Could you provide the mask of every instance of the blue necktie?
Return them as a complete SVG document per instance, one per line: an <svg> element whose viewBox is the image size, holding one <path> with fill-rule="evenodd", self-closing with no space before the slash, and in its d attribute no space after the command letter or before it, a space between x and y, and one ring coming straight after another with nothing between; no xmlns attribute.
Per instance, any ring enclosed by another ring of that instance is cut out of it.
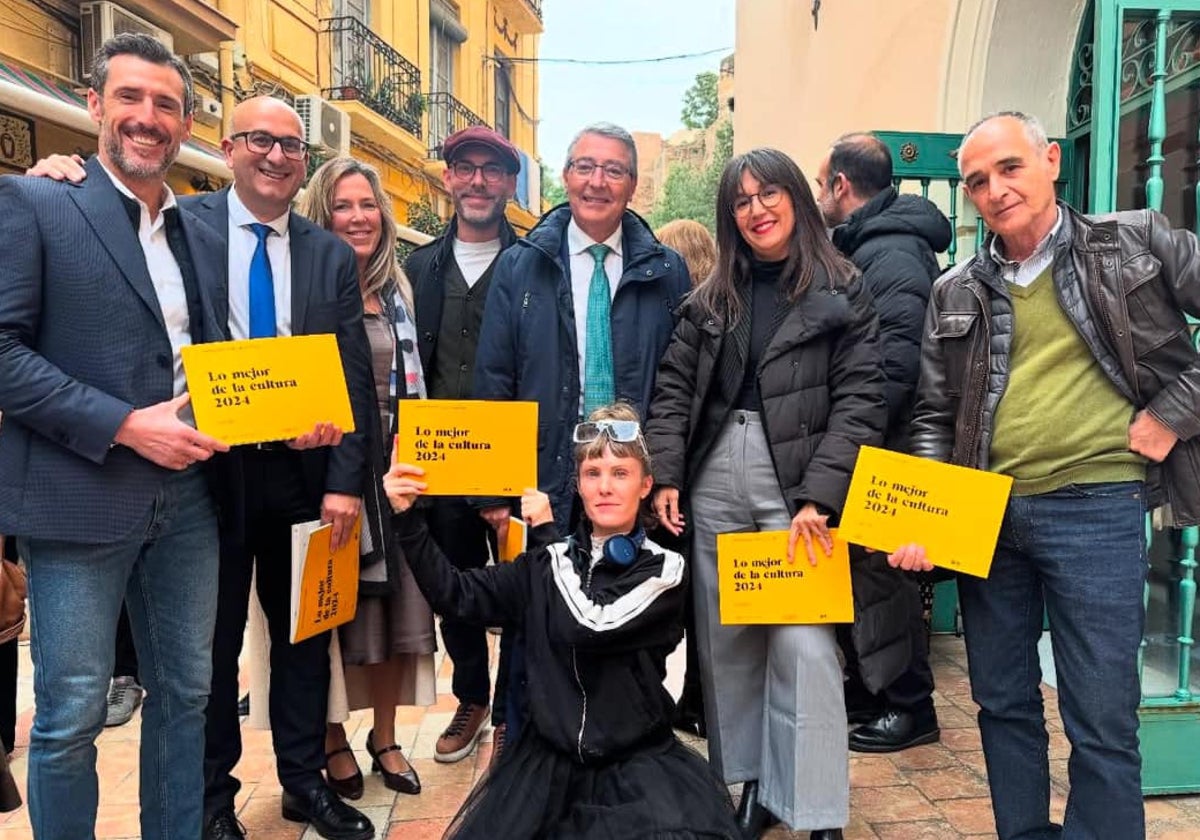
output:
<svg viewBox="0 0 1200 840"><path fill-rule="evenodd" d="M247 226L256 236L258 240L250 265L249 278L249 338L276 337L276 319L272 271L267 250L267 238L274 231L267 224L253 223Z"/></svg>
<svg viewBox="0 0 1200 840"><path fill-rule="evenodd" d="M606 244L594 244L587 249L594 259L594 267L589 289L586 318L583 416L587 418L594 409L614 402L615 394L610 320L611 294L609 282L603 263L610 249Z"/></svg>

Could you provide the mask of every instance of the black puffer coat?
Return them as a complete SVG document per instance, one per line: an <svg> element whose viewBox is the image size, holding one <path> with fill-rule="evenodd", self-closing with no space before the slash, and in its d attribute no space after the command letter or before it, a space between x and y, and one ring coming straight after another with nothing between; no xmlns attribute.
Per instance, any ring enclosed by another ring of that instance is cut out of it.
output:
<svg viewBox="0 0 1200 840"><path fill-rule="evenodd" d="M890 186L872 198L833 231L833 244L862 271L862 282L873 298L878 317L888 413L886 447L898 451L907 451L912 408L920 367L920 355L924 318L932 284L940 271L935 255L946 250L951 240L951 224L932 202L918 196L899 194Z"/></svg>
<svg viewBox="0 0 1200 840"><path fill-rule="evenodd" d="M919 372L924 319L932 284L940 271L935 255L947 249L952 237L951 224L932 202L918 196L900 195L891 186L873 197L833 231L833 244L862 271L863 284L872 295L879 322L888 417L884 447L908 453L910 443L910 426ZM863 683L875 693L893 682L910 665L914 646L910 631L921 605L914 578L888 566L885 556L854 547L852 551L855 618L852 635Z"/></svg>
<svg viewBox="0 0 1200 840"><path fill-rule="evenodd" d="M809 288L792 304L761 355L757 372L764 426L780 487L792 515L808 500L840 515L860 445L880 445L886 416L877 323L868 295L857 280L846 284L832 281L823 271L817 271ZM657 485L677 487L686 492L732 407L721 393L716 366L724 343L731 335L723 320L709 316L690 298L681 306L681 317L659 367L646 430Z"/></svg>

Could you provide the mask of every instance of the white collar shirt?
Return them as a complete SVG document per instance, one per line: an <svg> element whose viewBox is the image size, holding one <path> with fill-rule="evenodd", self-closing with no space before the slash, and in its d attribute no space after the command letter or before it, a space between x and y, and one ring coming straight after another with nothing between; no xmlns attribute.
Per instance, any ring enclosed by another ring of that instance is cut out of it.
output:
<svg viewBox="0 0 1200 840"><path fill-rule="evenodd" d="M1009 260L1001 251L1002 244L999 237L993 237L990 247L991 256L1000 267L1002 279L1006 282L1021 287L1027 287L1052 264L1054 256L1054 243L1062 226L1062 211L1059 207L1056 222L1050 231L1041 241L1030 256L1021 261Z"/></svg>
<svg viewBox="0 0 1200 840"><path fill-rule="evenodd" d="M579 361L580 397L579 409L582 413L584 385L587 313L588 300L595 263L593 256L587 250L591 245L600 244L608 245L609 250L604 261L604 268L609 282L610 302L614 297L623 272L622 226L618 225L617 230L602 243L598 243L585 233L572 218L567 227L567 245L577 342L577 357Z"/></svg>
<svg viewBox="0 0 1200 840"><path fill-rule="evenodd" d="M177 207L175 194L163 183L164 199L156 217L151 221L148 206L135 195L106 167L101 166L121 194L137 202L140 212L137 235L145 260L147 270L154 288L172 351L173 361L173 395L178 396L186 390L186 379L182 365L181 348L192 343L186 291L180 268L170 247L167 235L165 212ZM190 405L187 414L190 418Z"/></svg>
<svg viewBox="0 0 1200 840"><path fill-rule="evenodd" d="M258 237L249 226L260 221L242 204L234 187L228 191L228 251L229 329L232 339L245 339L249 337L249 275L251 262L258 244ZM267 252L272 271L276 321L276 335L291 336L291 306L292 296L289 212L265 223L275 232L267 238Z"/></svg>

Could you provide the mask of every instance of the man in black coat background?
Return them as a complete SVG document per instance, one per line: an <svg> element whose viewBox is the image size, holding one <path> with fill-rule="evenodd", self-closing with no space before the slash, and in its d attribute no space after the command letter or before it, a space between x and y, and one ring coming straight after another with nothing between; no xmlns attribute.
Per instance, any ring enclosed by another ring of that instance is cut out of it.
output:
<svg viewBox="0 0 1200 840"><path fill-rule="evenodd" d="M932 282L940 271L936 256L951 242L951 224L933 203L919 196L899 195L894 186L892 160L887 146L872 134L849 134L837 139L818 169L818 202L836 247L858 267L878 313L888 411L885 447L907 453L914 396L918 378L923 322ZM860 724L850 735L850 750L862 752L891 752L938 740L940 735L931 695L933 687L918 584L887 566L882 556L852 546L856 615L854 628L839 628L839 639L847 660L846 704L851 724Z"/></svg>

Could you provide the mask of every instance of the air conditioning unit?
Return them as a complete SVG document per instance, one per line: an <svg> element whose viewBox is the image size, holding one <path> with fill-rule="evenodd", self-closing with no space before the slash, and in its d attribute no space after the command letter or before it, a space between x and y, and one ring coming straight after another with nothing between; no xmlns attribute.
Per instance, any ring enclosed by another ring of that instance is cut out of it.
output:
<svg viewBox="0 0 1200 840"><path fill-rule="evenodd" d="M214 77L219 76L219 60L218 53L214 51L195 53L187 56L187 64L195 71L202 72Z"/></svg>
<svg viewBox="0 0 1200 840"><path fill-rule="evenodd" d="M201 124L213 127L219 126L223 115L221 100L200 94L197 98L194 114L195 121Z"/></svg>
<svg viewBox="0 0 1200 840"><path fill-rule="evenodd" d="M96 52L105 41L115 35L127 32L147 34L162 42L170 52L174 52L173 37L169 32L130 12L115 3L104 0L80 3L80 48L82 61L81 78L85 81L90 81L93 61Z"/></svg>
<svg viewBox="0 0 1200 840"><path fill-rule="evenodd" d="M295 107L303 122L306 139L309 145L337 155L348 155L350 148L350 114L317 95L307 94L295 96Z"/></svg>

